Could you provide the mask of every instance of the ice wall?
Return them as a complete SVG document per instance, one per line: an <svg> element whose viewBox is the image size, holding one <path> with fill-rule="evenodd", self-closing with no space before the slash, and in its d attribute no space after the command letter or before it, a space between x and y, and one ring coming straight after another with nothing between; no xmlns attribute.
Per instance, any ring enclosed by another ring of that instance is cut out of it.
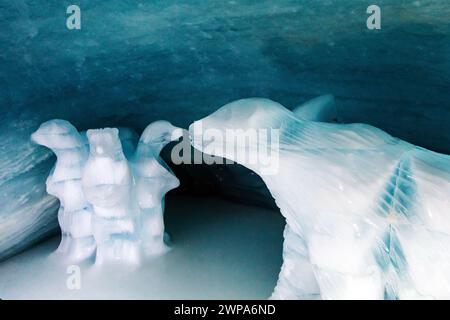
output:
<svg viewBox="0 0 450 320"><path fill-rule="evenodd" d="M137 1L78 1L82 15L81 30L68 30L65 25L66 9L73 2L61 1L16 0L3 2L0 6L0 56L1 162L0 168L2 204L0 211L2 225L9 226L1 235L0 260L47 234L56 226L56 201L44 194L45 171L51 167L50 153L29 144L28 137L43 121L55 118L67 119L81 130L98 127L128 126L140 131L149 123L157 119L166 119L181 127L209 114L219 106L236 99L254 96L269 97L291 108L312 97L327 93L334 93L339 114L347 122L363 122L372 124L408 141L438 151L450 151L449 111L450 91L450 9L446 0L381 0L376 2L382 8L382 30L366 30L366 7L373 2L293 0L269 1ZM260 182L250 179L232 194L239 197L239 190L264 189ZM30 194L24 183L35 185L34 193ZM236 184L233 176L225 173L225 180Z"/></svg>
<svg viewBox="0 0 450 320"><path fill-rule="evenodd" d="M47 176L53 164L52 152L31 143L29 134L36 129L36 123L31 115L28 115L29 119L23 119L19 114L14 122L7 118L0 119L2 131L1 135L0 170L0 200L2 204L0 210L0 260L20 251L30 245L38 241L56 229L58 224L56 217L59 204L55 198L47 194L45 183Z"/></svg>

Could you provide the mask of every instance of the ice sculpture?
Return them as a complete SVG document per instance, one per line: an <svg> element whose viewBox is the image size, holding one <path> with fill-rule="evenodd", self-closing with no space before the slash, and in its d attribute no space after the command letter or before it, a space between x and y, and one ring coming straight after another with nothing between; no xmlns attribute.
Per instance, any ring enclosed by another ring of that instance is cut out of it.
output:
<svg viewBox="0 0 450 320"><path fill-rule="evenodd" d="M285 240L283 255L284 260L273 298L367 299L450 298L450 156L432 152L395 138L372 126L361 124L340 125L303 120L279 104L270 100L254 98L235 101L224 106L209 116L192 124L189 129L192 145L203 152L237 161L262 177L286 220ZM266 173L261 162L241 161L252 157L237 157L240 151L253 155L262 147L268 147L279 164L275 173ZM238 130L244 135L256 130L279 130L279 142L243 139L231 141L227 130ZM235 148L227 148L231 144L235 144Z"/></svg>
<svg viewBox="0 0 450 320"><path fill-rule="evenodd" d="M150 254L156 254L161 253L167 250L164 239L168 237L164 230L163 212L164 210L164 197L167 192L179 186L179 181L167 165L159 155L163 147L170 142L178 139L182 136L183 132L180 128L176 128L166 121L156 121L147 126L140 138L136 152L131 162L135 179L135 195L138 208L140 212L141 235L142 247L145 253Z"/></svg>
<svg viewBox="0 0 450 320"><path fill-rule="evenodd" d="M96 264L101 264L105 262L121 260L138 265L140 257L138 232L137 227L138 212L134 206L132 199L133 180L130 167L125 157L119 137L119 130L115 128L87 130L90 149L89 157L84 169L82 181L84 194L93 207L94 217L92 222L95 241L97 245L96 258Z"/></svg>
<svg viewBox="0 0 450 320"><path fill-rule="evenodd" d="M136 150L136 142L138 137L133 130L126 128L110 128L91 130L80 134L69 122L62 120L51 120L42 124L38 130L32 134L32 140L51 149L57 155L57 161L47 180L47 191L58 198L61 204L58 215L58 219L62 234L62 240L58 250L68 257L79 260L89 257L95 252L95 261L98 265L108 262L120 261L135 265L140 262L142 253L151 255L164 252L167 248L164 242L164 229L163 214L165 193L179 185L179 181L159 156L160 151L167 143L182 136L182 129L174 127L168 121L158 121L149 125L142 135Z"/></svg>
<svg viewBox="0 0 450 320"><path fill-rule="evenodd" d="M47 192L60 200L60 207L58 213L58 220L61 230L61 242L57 251L62 253L67 257L73 260L82 260L92 255L95 249L95 243L91 229L92 208L85 198L83 192L81 182L82 171L88 156L88 149L86 141L70 123L64 120L51 120L42 124L37 131L32 134L33 141L50 149L54 152L57 158L56 163L46 181L47 188Z"/></svg>

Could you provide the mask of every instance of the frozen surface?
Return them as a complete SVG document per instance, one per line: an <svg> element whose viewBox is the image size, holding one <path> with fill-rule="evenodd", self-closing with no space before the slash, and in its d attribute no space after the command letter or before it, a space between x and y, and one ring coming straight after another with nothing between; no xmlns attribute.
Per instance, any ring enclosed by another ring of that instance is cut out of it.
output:
<svg viewBox="0 0 450 320"><path fill-rule="evenodd" d="M320 297L326 299L395 299L428 298L450 299L450 156L426 150L393 137L379 129L365 124L332 124L303 120L281 105L268 99L253 98L240 100L227 104L209 116L192 124L189 129L193 146L206 153L228 158L241 163L261 176L265 182L287 222L283 254L284 260L278 284L272 298ZM279 140L231 140L226 132L232 128L248 131L264 129L279 130ZM257 157L261 148L268 148L271 162L277 164L277 171L267 171L262 161L250 162L251 157L239 157L239 152L227 147L232 143L237 143L237 150Z"/></svg>
<svg viewBox="0 0 450 320"><path fill-rule="evenodd" d="M42 122L55 118L66 119L80 130L104 127L131 127L140 133L150 121L169 118L174 125L182 127L213 112L217 107L239 98L255 96L269 97L291 108L312 97L328 93L335 95L337 111L342 121L369 123L410 142L438 151L450 153L450 89L450 7L447 0L380 0L376 2L382 9L382 30L366 29L367 4L351 0L310 0L212 1L194 0L181 2L177 0L157 1L100 1L78 0L82 15L81 30L67 30L65 23L67 5L54 1L16 0L2 2L0 9L0 46L3 50L0 56L0 201L0 259L4 259L54 232L57 227L57 200L45 193L45 179L54 161L49 150L30 144L29 137ZM263 183L241 168L231 173L225 168L210 175L227 184L214 186L236 199L271 204Z"/></svg>
<svg viewBox="0 0 450 320"><path fill-rule="evenodd" d="M176 126L185 127L194 119L206 116L219 106L239 98L255 96L270 97L291 108L308 98L327 93L333 93L346 122L362 122L371 124L409 141L434 149L450 150L450 134L444 130L449 121L450 29L448 22L450 11L447 0L381 0L376 3L382 8L382 30L366 29L367 3L356 3L352 0L281 0L207 2L200 0L182 2L175 0L149 2L112 0L107 2L78 1L82 14L81 30L69 31L65 25L65 4L32 0L18 0L2 4L0 26L4 31L0 37L0 44L4 51L1 57L1 83L0 104L2 111L14 113L33 110L40 122L53 118L67 119L79 129L123 125L142 130L154 119L170 119Z"/></svg>
<svg viewBox="0 0 450 320"><path fill-rule="evenodd" d="M30 142L30 133L37 128L38 124L33 120L24 120L18 117L13 123L6 118L0 119L0 127L5 131L1 135L2 142L0 156L0 200L1 204L0 213L0 260L22 250L56 230L58 223L56 217L59 204L55 198L47 194L45 188L45 182L53 163L52 153L47 149L41 148Z"/></svg>
<svg viewBox="0 0 450 320"><path fill-rule="evenodd" d="M124 266L117 268L105 266L96 269L89 261L79 265L81 269L81 290L69 290L65 284L70 274L67 274L67 263L58 259L54 252L58 245L59 238L54 238L6 261L0 263L0 298L5 299L127 299L262 299L269 297L276 282L281 262L282 236L284 220L277 211L232 203L215 198L197 198L174 196L168 198L165 216L165 224L172 237L172 250L165 255L155 257L142 263L139 268L128 269Z"/></svg>

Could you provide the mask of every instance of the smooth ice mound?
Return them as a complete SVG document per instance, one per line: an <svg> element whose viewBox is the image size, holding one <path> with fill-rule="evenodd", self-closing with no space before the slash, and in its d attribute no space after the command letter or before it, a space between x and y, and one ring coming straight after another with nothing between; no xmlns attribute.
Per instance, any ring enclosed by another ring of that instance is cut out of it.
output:
<svg viewBox="0 0 450 320"><path fill-rule="evenodd" d="M58 221L61 229L62 239L57 251L72 261L79 261L95 255L96 264L119 261L135 265L139 263L142 256L162 253L166 250L163 218L164 194L180 185L178 180L159 156L160 151L166 144L182 136L182 130L172 126L168 121L156 121L145 129L136 148L137 135L133 130L126 128L110 128L91 130L79 133L75 127L65 120L51 120L42 124L37 131L32 134L33 141L50 149L55 153L57 160L47 179L47 192L59 199Z"/></svg>
<svg viewBox="0 0 450 320"><path fill-rule="evenodd" d="M277 285L272 295L273 299L407 299L450 298L450 156L432 152L393 137L379 129L365 124L336 124L306 120L302 115L314 120L329 121L334 118L329 97L323 97L307 106L303 111L299 107L294 113L272 100L255 98L240 100L227 104L209 116L192 124L189 129L192 145L203 152L233 160L249 168L262 177L286 220L283 262ZM262 129L279 131L279 141L258 141L255 146L247 139L228 141L226 131L240 129L243 134ZM264 172L262 163L241 161L236 156L240 151L251 154L268 145L273 161L278 161L277 172ZM314 114L311 105L317 105L321 111ZM226 148L233 143L236 148Z"/></svg>

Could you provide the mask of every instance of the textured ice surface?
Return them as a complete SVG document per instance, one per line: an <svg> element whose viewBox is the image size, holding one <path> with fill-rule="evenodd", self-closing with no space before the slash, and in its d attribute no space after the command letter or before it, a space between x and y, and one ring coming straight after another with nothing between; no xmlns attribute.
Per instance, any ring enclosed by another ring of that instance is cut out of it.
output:
<svg viewBox="0 0 450 320"><path fill-rule="evenodd" d="M53 164L52 153L47 149L39 147L30 141L30 133L37 128L38 124L33 118L27 115L28 121L18 116L14 122L6 117L0 118L0 125L2 129L1 137L0 168L0 201L2 205L0 209L0 261L38 241L56 229L58 224L56 217L56 213L58 209L58 201L53 197L47 194L45 184L46 178Z"/></svg>
<svg viewBox="0 0 450 320"><path fill-rule="evenodd" d="M89 143L89 157L83 170L82 189L87 200L92 205L94 214L92 222L94 236L97 247L95 260L97 264L119 260L134 264L138 264L140 260L139 246L138 221L139 216L132 197L133 179L130 167L125 157L119 137L119 131L115 128L88 130L87 135Z"/></svg>
<svg viewBox="0 0 450 320"><path fill-rule="evenodd" d="M181 2L176 0L158 1L78 1L82 12L82 30L66 30L66 6L54 1L18 0L2 2L0 13L0 46L4 52L0 56L0 142L0 187L1 207L0 259L19 251L55 230L57 203L54 198L46 195L44 182L52 165L51 152L29 143L29 136L42 122L55 118L67 119L79 129L128 126L139 132L154 119L169 119L177 126L185 127L193 120L206 116L228 101L251 96L271 97L286 106L294 107L301 101L329 92L335 95L337 109L344 122L362 122L371 124L403 139L434 150L450 153L450 107L450 56L449 51L450 33L448 0L429 0L413 1L383 0L378 3L382 9L382 30L366 30L366 4L348 0L305 1L291 0L263 0L255 2L229 1L224 2L195 0ZM236 189L235 173L228 175L226 169L212 173L227 182L222 188L236 199L250 198L252 186L265 192L260 180L247 179ZM253 202L266 203L271 202L256 194ZM236 175L252 178L248 171L240 170Z"/></svg>
<svg viewBox="0 0 450 320"><path fill-rule="evenodd" d="M138 265L143 250L147 255L165 252L163 214L165 193L178 186L179 182L160 157L161 149L168 143L181 137L182 130L173 126L168 121L158 121L151 124L144 131L136 150L135 141L137 136L134 131L127 128L111 128L91 130L80 134L73 125L64 120L51 120L42 124L37 131L32 134L32 140L52 150L57 155L57 161L47 180L47 192L60 200L58 219L61 228L62 238L58 251L71 260L83 260L96 253L96 264L102 264L106 261L123 261Z"/></svg>
<svg viewBox="0 0 450 320"><path fill-rule="evenodd" d="M119 137L122 147L123 152L126 158L129 159L134 155L139 137L137 133L133 129L125 127L118 127L119 133Z"/></svg>
<svg viewBox="0 0 450 320"><path fill-rule="evenodd" d="M257 205L263 205L269 207L276 207L274 203L271 195L263 181L257 174L241 165L236 164L216 164L204 166L186 166L182 168L174 167L178 170L177 174L188 188L189 191L198 193L205 192L205 189L215 190L225 198L242 203ZM302 119L326 122L335 122L339 120L334 97L329 94L310 99L304 102L300 105L293 109L294 113ZM192 163L195 158L198 151L195 148L192 152ZM169 158L171 156L164 154L165 158Z"/></svg>
<svg viewBox="0 0 450 320"><path fill-rule="evenodd" d="M92 216L92 207L87 201L84 195L81 182L82 172L88 157L89 149L85 137L78 132L76 128L68 122L63 120L51 120L42 124L37 131L32 134L32 140L36 143L44 146L52 150L55 154L57 158L56 163L46 181L46 189L49 194L54 196L60 200L60 207L58 213L58 220L60 227L62 236L58 251L62 253L72 260L81 260L90 257L93 253L95 249L95 242L93 236L91 224Z"/></svg>
<svg viewBox="0 0 450 320"><path fill-rule="evenodd" d="M147 253L161 253L167 249L163 239L167 236L164 231L164 222L163 218L164 204L164 197L167 192L179 186L179 181L174 175L166 163L161 159L160 154L163 147L170 142L176 140L182 136L182 130L173 126L168 121L156 121L147 126L142 134L135 154L131 162L135 182L134 191L139 212L141 227L141 238L143 250Z"/></svg>
<svg viewBox="0 0 450 320"><path fill-rule="evenodd" d="M287 222L283 264L278 284L273 293L274 298L320 297L325 299L344 298L365 299L450 298L450 157L420 148L393 137L374 127L362 124L339 125L302 120L283 106L270 100L254 98L235 101L224 106L211 115L189 126L193 146L204 152L236 160L224 145L232 141L202 137L208 129L219 130L224 138L226 128L255 129L280 129L279 145L269 144L270 148L277 145L279 168L275 174L265 174L260 163L240 163L261 175ZM237 146L247 152L255 152L257 146L244 144L244 138ZM194 130L200 122L203 128L201 132Z"/></svg>
<svg viewBox="0 0 450 320"><path fill-rule="evenodd" d="M273 201L271 196L264 183L258 175L239 164L232 164L234 165L205 166L204 170L208 173L207 179L210 181L215 181L220 190L222 196L238 201L251 204L264 205L273 207ZM300 105L293 109L295 115L305 120L325 122L335 122L339 120L335 103L335 99L331 94L324 95L308 100ZM203 177L198 174L194 177L200 179ZM245 197L241 196L245 193Z"/></svg>

